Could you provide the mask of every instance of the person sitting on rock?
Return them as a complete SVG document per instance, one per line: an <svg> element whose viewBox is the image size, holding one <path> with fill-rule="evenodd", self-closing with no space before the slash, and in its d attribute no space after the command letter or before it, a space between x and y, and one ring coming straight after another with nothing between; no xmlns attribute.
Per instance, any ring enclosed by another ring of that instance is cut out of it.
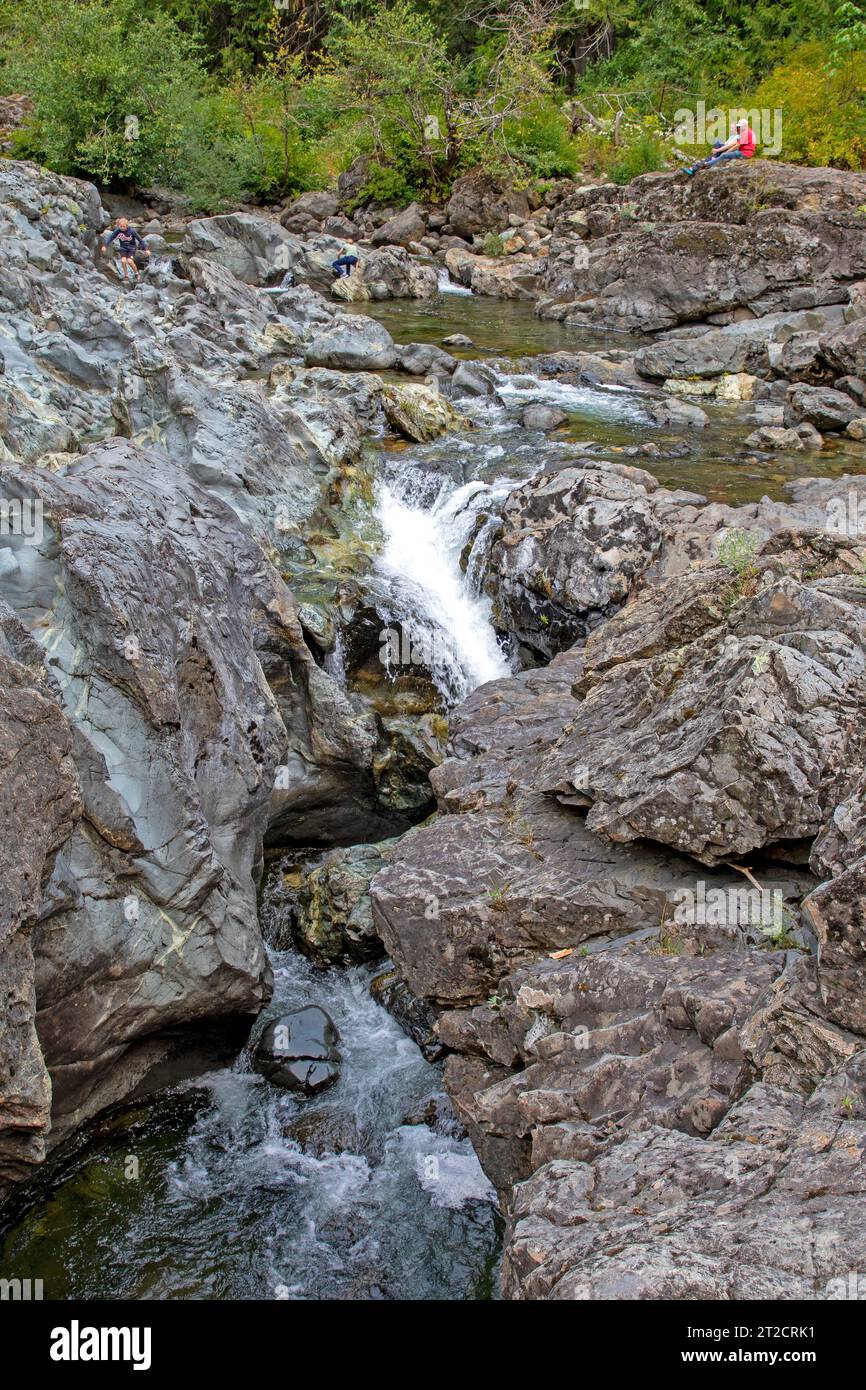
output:
<svg viewBox="0 0 866 1390"><path fill-rule="evenodd" d="M100 248L105 255L112 243L116 242L115 252L119 257L122 276L125 283L130 278L135 284L141 276L135 261L135 254L140 248L148 258L152 253L138 232L130 226L126 218L120 217L117 222L115 229Z"/></svg>
<svg viewBox="0 0 866 1390"><path fill-rule="evenodd" d="M735 132L727 142L716 141L713 147L714 153L683 171L690 176L702 168L709 168L721 161L754 157L757 139L746 118L741 118L736 125Z"/></svg>
<svg viewBox="0 0 866 1390"><path fill-rule="evenodd" d="M332 264L336 277L340 278L349 276L358 262L358 256L354 248L350 245L347 245L342 248L339 256Z"/></svg>

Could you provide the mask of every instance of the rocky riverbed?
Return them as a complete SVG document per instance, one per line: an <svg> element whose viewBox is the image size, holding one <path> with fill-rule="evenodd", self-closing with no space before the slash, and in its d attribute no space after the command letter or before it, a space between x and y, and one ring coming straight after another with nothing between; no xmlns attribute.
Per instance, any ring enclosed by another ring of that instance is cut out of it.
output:
<svg viewBox="0 0 866 1390"><path fill-rule="evenodd" d="M196 1297L487 1297L501 1210L506 1223L500 1287L507 1298L821 1298L863 1260L857 1221L866 1120L864 930L866 739L866 179L756 164L692 181L648 175L626 187L557 185L538 203L488 180L460 181L448 208L366 211L348 224L337 194L306 194L281 216L242 211L152 232L153 261L140 288L124 291L96 254L107 214L92 186L0 160L0 501L0 741L3 747L0 1080L0 1178L14 1225L5 1256L40 1278L39 1211L51 1215L53 1292ZM119 1201L127 1269L109 1289L64 1240L66 1212L102 1173L116 1193L127 1115L150 1178ZM274 1051L284 1021L314 1007L332 1016L295 1056L320 1067L328 1087L282 1088ZM203 1249L232 1239L232 1198L242 1171L255 1270L205 1266ZM360 274L334 286L329 263L349 234L363 241ZM190 1236L173 1263L165 1214L171 1208Z"/></svg>

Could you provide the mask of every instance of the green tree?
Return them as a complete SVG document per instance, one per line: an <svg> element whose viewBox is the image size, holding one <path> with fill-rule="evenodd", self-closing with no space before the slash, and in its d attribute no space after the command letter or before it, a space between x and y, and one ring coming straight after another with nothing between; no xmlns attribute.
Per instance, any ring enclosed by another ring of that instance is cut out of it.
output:
<svg viewBox="0 0 866 1390"><path fill-rule="evenodd" d="M180 164L186 134L195 120L195 109L204 78L194 42L182 34L169 16L158 14L143 20L133 0L91 0L71 6L50 0L25 5L11 24L16 50L7 64L6 77L33 97L36 117L24 135L25 152L57 171L93 178L108 186L146 185L157 179L172 180Z"/></svg>

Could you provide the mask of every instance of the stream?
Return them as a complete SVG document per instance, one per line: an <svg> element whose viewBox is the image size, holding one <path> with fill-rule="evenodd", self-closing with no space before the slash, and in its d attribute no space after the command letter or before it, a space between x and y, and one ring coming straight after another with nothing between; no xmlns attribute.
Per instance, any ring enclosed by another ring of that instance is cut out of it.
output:
<svg viewBox="0 0 866 1390"><path fill-rule="evenodd" d="M441 1107L441 1075L368 992L378 966L316 968L297 951L270 947L276 986L267 1019L312 1002L327 1010L339 1029L342 1064L339 1082L320 1097L304 1098L273 1086L254 1070L247 1050L230 1066L109 1116L39 1178L4 1239L0 1269L43 1280L46 1298L233 1299L411 1299L476 1300L494 1297L502 1225L494 1194L471 1148ZM435 341L460 331L475 342L455 355L494 363L498 398L460 402L478 427L472 433L380 452L379 473L363 526L372 557L368 582L380 615L424 634L433 678L447 709L479 685L513 670L513 656L494 633L481 580L499 509L515 483L592 440L605 458L665 432L650 424L639 392L569 386L532 372L531 358L538 353L631 346L620 337L576 330L535 318L530 303L482 300L447 286L433 303L391 302L365 306L400 342ZM863 453L839 448L754 462L737 456L737 442L748 432L734 407L710 407L711 426L690 436L688 455L669 460L626 459L654 472L661 482L734 503L775 494L789 478L863 470ZM553 437L530 433L515 422L513 411L528 401L547 401L567 411L568 423ZM261 889L261 918L266 941L285 941L280 915L286 912L272 872ZM340 648L327 657L332 675L344 678Z"/></svg>

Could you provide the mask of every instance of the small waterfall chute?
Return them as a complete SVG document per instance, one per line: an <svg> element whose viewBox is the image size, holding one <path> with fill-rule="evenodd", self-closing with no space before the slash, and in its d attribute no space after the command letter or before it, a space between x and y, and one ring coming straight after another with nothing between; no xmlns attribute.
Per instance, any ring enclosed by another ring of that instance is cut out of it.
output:
<svg viewBox="0 0 866 1390"><path fill-rule="evenodd" d="M406 470L380 485L377 509L384 537L383 549L377 560L378 573L387 581L389 633L395 636L384 657L385 667L418 663L425 665L448 702L458 702L480 684L508 675L512 668L492 626L489 602L460 566L461 555L477 529L477 517L509 492L508 483L494 488L476 479L457 488L445 479L432 506L414 493L424 493L423 474L420 487L414 488Z"/></svg>
<svg viewBox="0 0 866 1390"><path fill-rule="evenodd" d="M438 271L438 289L440 294L463 295L472 295L472 290L454 281L451 277L447 268L443 266Z"/></svg>

